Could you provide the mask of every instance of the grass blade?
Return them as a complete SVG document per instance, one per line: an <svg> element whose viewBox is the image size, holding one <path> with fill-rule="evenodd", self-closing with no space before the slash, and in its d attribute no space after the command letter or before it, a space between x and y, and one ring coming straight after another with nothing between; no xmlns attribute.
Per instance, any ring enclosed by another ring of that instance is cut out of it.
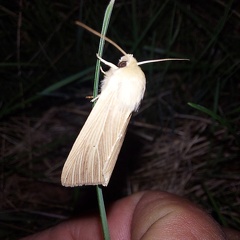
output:
<svg viewBox="0 0 240 240"><path fill-rule="evenodd" d="M58 82L54 84L53 84L42 91L39 93L42 95L48 94L68 84L72 82L77 80L77 79L81 78L86 75L92 72L94 68L92 67L91 67L87 69L71 76L64 79L59 82Z"/></svg>
<svg viewBox="0 0 240 240"><path fill-rule="evenodd" d="M108 28L109 23L111 16L111 15L115 0L111 0L105 12L105 16L104 16L102 28L101 35L104 36L105 36ZM99 81L100 64L100 60L98 58L97 60L95 74L94 84L93 91L93 95L94 99L96 97L98 93ZM98 54L101 58L102 57L103 49L105 41L103 38L100 38L99 46L98 50Z"/></svg>
<svg viewBox="0 0 240 240"><path fill-rule="evenodd" d="M98 198L98 202L101 220L103 233L104 237L105 240L110 240L110 236L108 226L104 201L103 197L102 188L101 186L96 186L96 189ZM114 4L115 0L111 0L105 12L102 28L102 30L101 32L102 36L105 36L108 28L109 23L111 16L112 11ZM98 92L99 81L100 65L100 61L101 60L97 59L95 74L94 84L93 91L93 96L94 98L97 96ZM105 40L102 38L100 38L98 53L99 56L102 56L103 49Z"/></svg>

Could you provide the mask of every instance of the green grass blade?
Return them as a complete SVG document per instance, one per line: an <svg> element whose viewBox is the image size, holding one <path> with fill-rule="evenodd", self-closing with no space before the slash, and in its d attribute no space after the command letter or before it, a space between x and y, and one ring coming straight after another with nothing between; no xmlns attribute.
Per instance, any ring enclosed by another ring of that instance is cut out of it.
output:
<svg viewBox="0 0 240 240"><path fill-rule="evenodd" d="M42 95L48 94L68 84L75 81L80 78L81 78L86 75L90 73L94 70L94 67L91 67L87 69L71 76L64 79L54 84L53 84L42 91L39 93Z"/></svg>
<svg viewBox="0 0 240 240"><path fill-rule="evenodd" d="M221 125L225 127L235 136L235 134L234 130L231 126L229 122L224 118L223 118L217 114L215 112L208 109L200 105L192 103L188 103L188 105L204 113L205 113L210 116L215 120L219 122Z"/></svg>
<svg viewBox="0 0 240 240"><path fill-rule="evenodd" d="M105 36L107 31L111 16L111 15L115 0L111 0L105 12L104 18L103 21L102 31L101 32L102 36ZM98 94L99 81L100 65L100 61L98 58L97 60L95 74L94 84L93 91L93 97L95 98ZM98 50L98 54L101 58L102 57L103 49L105 41L103 38L100 38L99 46Z"/></svg>
<svg viewBox="0 0 240 240"><path fill-rule="evenodd" d="M226 226L224 227L228 226L228 225L225 219L222 215L220 209L220 207L219 207L217 202L214 197L214 196L208 188L203 184L203 187L205 191L212 206L217 215L217 216L221 222L223 226Z"/></svg>
<svg viewBox="0 0 240 240"><path fill-rule="evenodd" d="M160 14L164 11L165 7L169 1L168 0L164 2L161 7L154 16L152 16L148 24L145 28L142 33L138 38L138 40L137 40L132 48L131 52L134 52L138 46L139 44L147 34L147 33Z"/></svg>
<svg viewBox="0 0 240 240"><path fill-rule="evenodd" d="M11 105L4 108L0 111L0 118L22 107L22 105L26 105L35 101L39 99L43 95L47 95L60 88L85 76L90 73L94 70L94 67L90 67L90 68L68 77L62 80L57 83L51 85L37 94L26 99L26 100L17 103L12 106ZM84 80L81 81L84 82Z"/></svg>
<svg viewBox="0 0 240 240"><path fill-rule="evenodd" d="M188 103L188 105L204 113L205 113L210 116L215 120L216 120L222 124L224 126L226 126L226 122L225 119L224 119L218 115L214 112L200 105L192 103Z"/></svg>
<svg viewBox="0 0 240 240"><path fill-rule="evenodd" d="M218 26L217 25L216 30L209 42L208 44L202 53L199 57L199 59L203 59L202 58L206 53L206 52L210 51L210 49L215 43L219 35L222 31L228 18L229 18L229 12L231 11L232 3L233 5L233 1L234 0L230 1L228 6L225 9L225 11L223 15L222 19L220 19Z"/></svg>
<svg viewBox="0 0 240 240"><path fill-rule="evenodd" d="M109 231L108 224L107 220L105 207L104 202L103 194L102 190L102 186L97 185L96 187L98 203L99 208L100 212L100 216L101 220L103 233L104 237L105 240L110 240L110 236Z"/></svg>
<svg viewBox="0 0 240 240"><path fill-rule="evenodd" d="M216 115L217 112L219 101L220 88L220 84L218 80L217 83L216 88L214 96L214 102L213 111Z"/></svg>
<svg viewBox="0 0 240 240"><path fill-rule="evenodd" d="M96 189L98 198L98 202L101 220L103 233L104 237L105 240L110 240L109 228L108 227L106 212L104 202L102 190L102 186L96 186ZM115 0L111 0L105 12L102 28L101 35L105 36L107 31L113 8ZM95 98L98 94L99 79L100 67L100 61L101 60L97 59L95 74L93 92L93 97ZM105 40L102 38L100 38L98 53L99 56L102 56L104 44Z"/></svg>

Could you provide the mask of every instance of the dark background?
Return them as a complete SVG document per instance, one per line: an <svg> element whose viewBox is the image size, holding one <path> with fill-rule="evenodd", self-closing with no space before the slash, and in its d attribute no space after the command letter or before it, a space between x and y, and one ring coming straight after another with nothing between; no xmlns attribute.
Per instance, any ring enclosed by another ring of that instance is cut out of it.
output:
<svg viewBox="0 0 240 240"><path fill-rule="evenodd" d="M147 89L140 110L132 118L121 153L109 185L103 192L107 203L137 191L149 189L164 190L184 196L201 205L222 225L240 229L239 202L240 185L239 148L240 76L239 67L240 47L240 10L238 1L215 0L207 1L137 1L133 0L127 1L116 0L107 35L127 52L132 53L139 61L162 58L189 58L189 62L166 62L149 64L142 67L147 77ZM108 1L85 0L79 1L27 1L7 1L0 5L1 22L0 69L1 73L0 92L0 122L1 146L0 181L1 186L0 239L15 239L49 227L73 215L80 215L84 212L97 209L95 187L65 188L60 185L61 170L73 143L91 109L91 104L85 96L91 96L99 38L75 25L74 21L78 19L100 32L104 13ZM103 58L116 64L122 54L106 42ZM197 109L188 105L189 102L200 105L205 108Z"/></svg>

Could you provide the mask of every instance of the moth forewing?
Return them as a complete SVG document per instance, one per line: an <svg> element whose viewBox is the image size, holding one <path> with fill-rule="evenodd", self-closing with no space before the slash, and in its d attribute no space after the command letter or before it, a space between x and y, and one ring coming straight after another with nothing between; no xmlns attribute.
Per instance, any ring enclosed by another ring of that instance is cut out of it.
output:
<svg viewBox="0 0 240 240"><path fill-rule="evenodd" d="M112 174L113 170L124 140L128 124L131 117L131 113L130 115L128 111L124 112L126 113L122 113L121 118L120 117L117 125L119 126L115 129L116 131L116 133L112 135L118 136L117 137L111 147L110 145L111 150L110 151L109 157L106 161L103 167L103 174L105 182L102 186L106 186L108 183ZM107 136L107 142L109 138Z"/></svg>
<svg viewBox="0 0 240 240"><path fill-rule="evenodd" d="M97 184L107 185L103 172L104 165L110 157L112 141L118 138L113 136L116 135L108 130L110 129L109 125L114 126L114 114L111 110L115 101L115 98L111 96L105 97L103 93L99 98L94 108L90 114L76 140L70 152L66 162L64 166L61 179L64 186L99 185Z"/></svg>

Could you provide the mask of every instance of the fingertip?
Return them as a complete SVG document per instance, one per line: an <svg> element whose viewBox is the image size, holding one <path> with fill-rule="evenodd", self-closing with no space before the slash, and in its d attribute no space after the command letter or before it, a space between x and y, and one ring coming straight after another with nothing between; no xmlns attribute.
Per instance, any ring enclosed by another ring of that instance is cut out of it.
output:
<svg viewBox="0 0 240 240"><path fill-rule="evenodd" d="M132 227L132 239L153 239L157 236L163 239L219 239L225 239L225 236L219 225L206 213L195 205L185 199L169 193L163 192L145 192L142 196L137 205L133 216Z"/></svg>
<svg viewBox="0 0 240 240"><path fill-rule="evenodd" d="M136 207L138 203L141 199L145 192L139 192L132 195L119 200L112 204L107 210L108 214L107 213L109 227L111 238L112 239L131 239L131 225L134 212Z"/></svg>

